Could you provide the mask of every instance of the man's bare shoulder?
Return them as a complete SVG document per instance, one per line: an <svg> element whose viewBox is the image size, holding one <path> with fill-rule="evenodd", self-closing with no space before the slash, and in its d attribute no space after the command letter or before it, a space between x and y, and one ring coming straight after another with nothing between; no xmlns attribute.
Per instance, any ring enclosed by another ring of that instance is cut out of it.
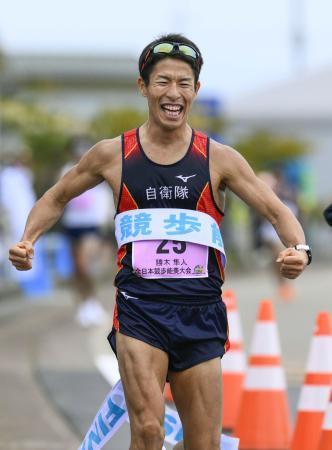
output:
<svg viewBox="0 0 332 450"><path fill-rule="evenodd" d="M104 139L98 142L89 150L88 154L90 153L93 158L104 163L109 162L114 158L116 158L121 152L121 136L111 139Z"/></svg>
<svg viewBox="0 0 332 450"><path fill-rule="evenodd" d="M221 158L219 157L232 158L236 158L241 155L238 151L231 147L227 145L218 142L212 139L210 141L210 148L211 156L214 157Z"/></svg>
<svg viewBox="0 0 332 450"><path fill-rule="evenodd" d="M215 141L211 139L210 144L210 156L212 165L215 170L217 170L219 174L223 176L224 180L228 176L232 175L235 169L242 165L246 161L239 152L233 148L229 146Z"/></svg>
<svg viewBox="0 0 332 450"><path fill-rule="evenodd" d="M80 161L78 165L78 169L87 170L96 173L101 173L110 165L114 164L121 156L121 137L117 137L112 139L105 139L98 142L86 152Z"/></svg>

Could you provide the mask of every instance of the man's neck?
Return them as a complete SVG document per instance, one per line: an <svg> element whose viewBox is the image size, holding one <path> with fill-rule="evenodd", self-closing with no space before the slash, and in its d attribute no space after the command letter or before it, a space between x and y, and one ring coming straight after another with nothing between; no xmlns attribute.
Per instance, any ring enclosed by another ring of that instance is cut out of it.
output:
<svg viewBox="0 0 332 450"><path fill-rule="evenodd" d="M144 141L153 143L155 148L161 147L165 149L166 148L174 148L175 143L177 148L182 145L189 145L192 133L190 126L186 123L182 126L178 128L170 130L159 126L149 120L143 124L140 130L141 132L141 137Z"/></svg>

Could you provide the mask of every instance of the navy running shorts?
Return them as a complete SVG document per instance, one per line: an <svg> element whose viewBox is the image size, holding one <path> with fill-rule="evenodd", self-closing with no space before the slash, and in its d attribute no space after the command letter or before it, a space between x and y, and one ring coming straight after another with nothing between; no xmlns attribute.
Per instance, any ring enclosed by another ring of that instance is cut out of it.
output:
<svg viewBox="0 0 332 450"><path fill-rule="evenodd" d="M71 227L70 227L64 226L62 228L65 235L72 241L76 242L83 238L84 238L89 235L94 235L99 236L101 235L100 231L100 227L94 226Z"/></svg>
<svg viewBox="0 0 332 450"><path fill-rule="evenodd" d="M222 357L229 347L228 334L228 328L226 308L220 297L212 299L210 302L184 299L169 299L164 301L140 299L118 289L113 329L108 337L111 347L116 355L116 341L115 336L117 331L125 335L135 338L162 350L169 355L169 371L181 371L201 363L217 357Z"/></svg>

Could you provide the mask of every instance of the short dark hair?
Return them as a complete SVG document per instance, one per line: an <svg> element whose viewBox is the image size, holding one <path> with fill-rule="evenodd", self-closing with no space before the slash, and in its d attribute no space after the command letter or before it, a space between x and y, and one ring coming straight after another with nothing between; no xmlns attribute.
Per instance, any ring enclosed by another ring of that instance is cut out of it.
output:
<svg viewBox="0 0 332 450"><path fill-rule="evenodd" d="M197 83L203 62L203 59L200 51L196 44L181 34L168 34L161 36L157 39L149 43L143 50L139 58L139 72L145 84L148 85L150 75L155 64L161 60L165 58L170 58L179 59L184 61L190 65L194 73L195 80L195 84ZM153 47L162 42L175 42L193 47L200 57L196 60L179 52L168 54L153 54L147 61L142 69L143 64L148 53Z"/></svg>

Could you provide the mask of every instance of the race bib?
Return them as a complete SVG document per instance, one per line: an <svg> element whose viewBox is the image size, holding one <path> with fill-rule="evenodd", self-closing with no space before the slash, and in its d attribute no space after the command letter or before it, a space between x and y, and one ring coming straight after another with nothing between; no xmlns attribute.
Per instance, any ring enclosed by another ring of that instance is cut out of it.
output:
<svg viewBox="0 0 332 450"><path fill-rule="evenodd" d="M209 250L207 246L188 242L172 240L151 240L147 241L134 241L132 244L132 267L137 276L150 279L171 278L201 278L208 277L208 258Z"/></svg>

